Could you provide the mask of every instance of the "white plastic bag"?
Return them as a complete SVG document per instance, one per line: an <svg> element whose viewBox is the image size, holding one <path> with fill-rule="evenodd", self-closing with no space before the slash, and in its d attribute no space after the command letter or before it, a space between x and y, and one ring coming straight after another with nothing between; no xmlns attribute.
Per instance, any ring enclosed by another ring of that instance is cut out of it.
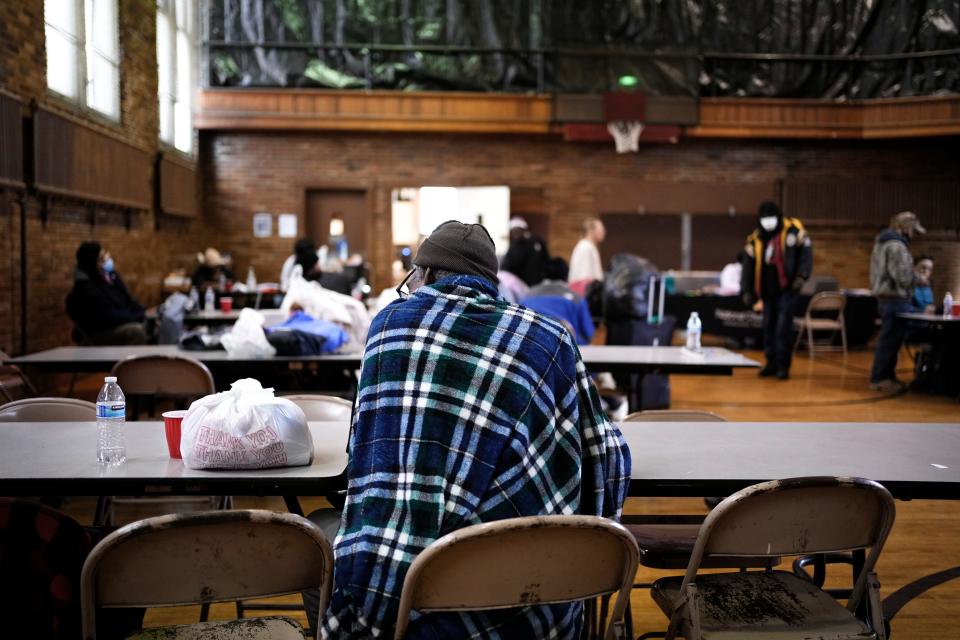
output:
<svg viewBox="0 0 960 640"><path fill-rule="evenodd" d="M264 323L264 315L252 309L244 308L230 331L221 337L221 343L231 358L268 358L276 355L276 350L267 340L262 327Z"/></svg>
<svg viewBox="0 0 960 640"><path fill-rule="evenodd" d="M185 465L192 469L253 469L274 467L307 465L312 462L313 452L312 439L303 410L290 400L274 396L272 388L264 389L257 380L248 378L233 382L230 391L210 395L193 402L182 423L181 454Z"/></svg>

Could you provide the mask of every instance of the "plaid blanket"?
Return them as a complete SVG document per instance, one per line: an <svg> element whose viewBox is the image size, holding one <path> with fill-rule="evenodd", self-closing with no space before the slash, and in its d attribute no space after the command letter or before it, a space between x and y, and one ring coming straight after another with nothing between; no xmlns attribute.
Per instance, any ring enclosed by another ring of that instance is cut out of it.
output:
<svg viewBox="0 0 960 640"><path fill-rule="evenodd" d="M322 622L320 638L392 637L404 576L415 556L437 538L468 525L526 515L587 514L619 518L630 476L630 454L617 427L606 419L575 343L560 324L498 297L497 288L480 277L454 276L419 289L407 299L393 302L373 320L366 345L351 439L347 501L335 547L335 585L331 603ZM577 638L583 610L578 603L460 614L412 614L407 638Z"/></svg>

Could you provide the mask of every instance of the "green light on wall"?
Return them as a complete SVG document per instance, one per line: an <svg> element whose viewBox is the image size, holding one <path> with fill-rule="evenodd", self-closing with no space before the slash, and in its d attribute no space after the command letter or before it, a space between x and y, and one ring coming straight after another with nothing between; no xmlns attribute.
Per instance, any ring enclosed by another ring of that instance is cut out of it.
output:
<svg viewBox="0 0 960 640"><path fill-rule="evenodd" d="M623 75L618 78L618 85L622 88L635 88L638 84L638 78L633 75Z"/></svg>

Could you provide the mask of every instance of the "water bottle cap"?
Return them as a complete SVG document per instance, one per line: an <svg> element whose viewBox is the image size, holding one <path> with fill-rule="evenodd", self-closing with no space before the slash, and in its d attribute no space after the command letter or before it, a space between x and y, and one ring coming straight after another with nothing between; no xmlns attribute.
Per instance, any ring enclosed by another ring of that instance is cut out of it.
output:
<svg viewBox="0 0 960 640"><path fill-rule="evenodd" d="M117 382L117 377L113 376L106 376L103 380L107 383L113 383Z"/></svg>

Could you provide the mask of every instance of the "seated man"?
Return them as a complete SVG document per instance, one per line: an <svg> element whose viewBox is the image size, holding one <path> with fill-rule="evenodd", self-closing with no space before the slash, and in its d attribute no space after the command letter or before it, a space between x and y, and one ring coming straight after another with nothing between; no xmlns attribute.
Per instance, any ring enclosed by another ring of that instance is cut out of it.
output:
<svg viewBox="0 0 960 640"><path fill-rule="evenodd" d="M363 638L392 635L404 578L412 560L430 543L453 530L479 523L529 515L586 514L619 518L630 476L630 454L616 425L607 420L573 339L559 323L497 297L497 262L493 242L484 227L451 221L441 225L422 243L409 276L412 294L389 304L374 318L366 345L350 444L347 499L335 548L335 585L330 605L321 623L320 638ZM407 638L579 638L582 614L579 603L457 614L414 614Z"/></svg>
<svg viewBox="0 0 960 640"><path fill-rule="evenodd" d="M926 255L922 255L916 259L914 271L915 273L915 279L912 300L912 305L915 311L930 314L935 313L936 306L931 285L931 281L933 269L933 259Z"/></svg>
<svg viewBox="0 0 960 640"><path fill-rule="evenodd" d="M215 248L209 247L202 254L198 254L198 260L199 264L192 277L193 286L197 287L201 292L208 287L222 288L221 281L234 280L234 275L227 263L227 259Z"/></svg>
<svg viewBox="0 0 960 640"><path fill-rule="evenodd" d="M66 300L66 311L78 329L82 332L84 340L97 345L121 345L144 344L146 340L144 308L131 296L115 269L113 260L109 253L96 242L83 242L76 251L77 262L73 287Z"/></svg>

